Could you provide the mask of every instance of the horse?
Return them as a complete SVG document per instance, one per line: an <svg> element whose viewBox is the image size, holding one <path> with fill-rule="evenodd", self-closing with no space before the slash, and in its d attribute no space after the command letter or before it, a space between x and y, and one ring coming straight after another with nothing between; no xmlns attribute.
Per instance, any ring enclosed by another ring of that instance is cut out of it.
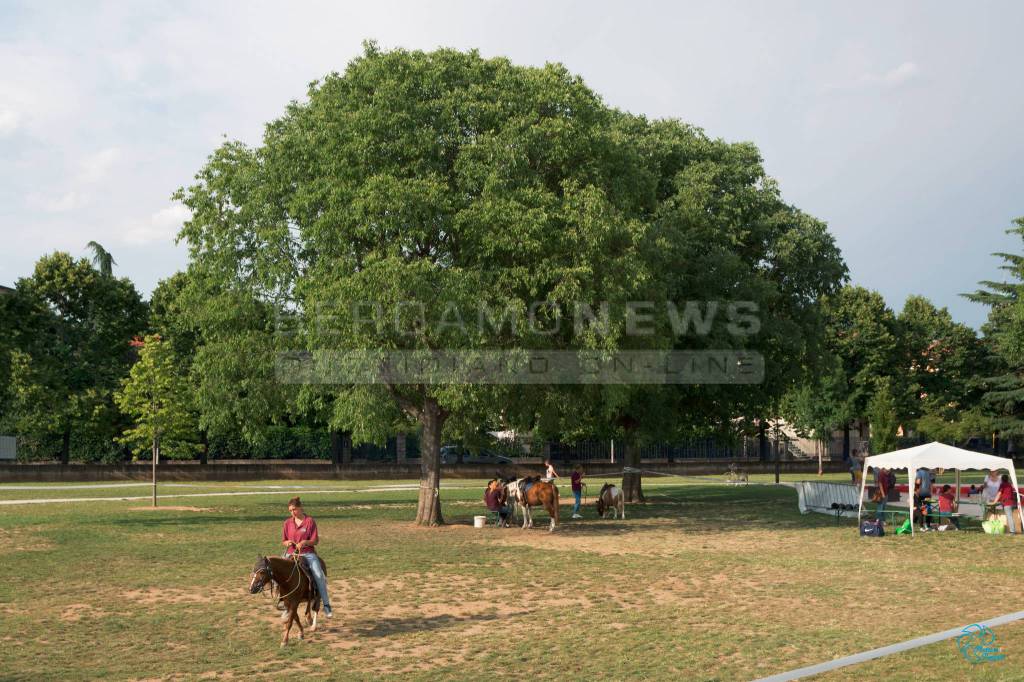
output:
<svg viewBox="0 0 1024 682"><path fill-rule="evenodd" d="M551 518L549 532L553 532L558 523L559 517L559 495L557 487L553 484L534 478L522 478L505 483L510 499L514 500L523 513L523 528L533 528L532 511L532 506L543 505Z"/></svg>
<svg viewBox="0 0 1024 682"><path fill-rule="evenodd" d="M321 604L321 597L316 591L314 582L302 564L298 554L288 558L259 556L252 572L249 583L249 593L254 594L261 593L266 586L270 584L272 594L276 585L279 597L285 604L287 622L285 626L281 647L287 645L293 623L298 624L300 641L304 636L304 629L297 612L300 604L305 600L306 604L305 616L312 633L316 631L318 616Z"/></svg>
<svg viewBox="0 0 1024 682"><path fill-rule="evenodd" d="M605 519L608 511L612 511L614 518L625 518L624 507L624 495L622 490L610 483L605 483L602 487L596 501L598 516Z"/></svg>

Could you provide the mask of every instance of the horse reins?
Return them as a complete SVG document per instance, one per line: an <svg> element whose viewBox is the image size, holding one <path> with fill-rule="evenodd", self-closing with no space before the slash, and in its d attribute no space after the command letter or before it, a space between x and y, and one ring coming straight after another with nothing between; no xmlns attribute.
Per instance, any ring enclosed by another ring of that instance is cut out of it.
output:
<svg viewBox="0 0 1024 682"><path fill-rule="evenodd" d="M292 577L299 568L298 564L301 559L301 555L297 552L292 555L293 561L293 567L292 572L287 579L290 581ZM295 587L287 594L278 598L284 600L299 589L302 584L301 577ZM281 590L279 586L279 595Z"/></svg>
<svg viewBox="0 0 1024 682"><path fill-rule="evenodd" d="M259 592L263 591L269 581L271 597L273 594L273 590L275 583L278 587L279 600L283 600L298 590L301 585L301 578L298 582L295 588L285 595L281 595L282 588L282 584L276 580L269 562L267 561L264 568L260 568L260 572L266 571L269 580L261 582ZM287 579L289 581L298 569L298 564L300 555L296 552L293 556L293 568Z"/></svg>

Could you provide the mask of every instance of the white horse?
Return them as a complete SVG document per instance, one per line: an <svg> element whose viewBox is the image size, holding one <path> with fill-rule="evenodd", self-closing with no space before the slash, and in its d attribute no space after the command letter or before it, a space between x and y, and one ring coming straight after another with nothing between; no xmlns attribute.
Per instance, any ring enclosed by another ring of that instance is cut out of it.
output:
<svg viewBox="0 0 1024 682"><path fill-rule="evenodd" d="M597 509L599 518L606 518L608 511L612 511L614 519L625 518L624 505L624 495L622 490L610 483L605 483L600 492L597 499Z"/></svg>

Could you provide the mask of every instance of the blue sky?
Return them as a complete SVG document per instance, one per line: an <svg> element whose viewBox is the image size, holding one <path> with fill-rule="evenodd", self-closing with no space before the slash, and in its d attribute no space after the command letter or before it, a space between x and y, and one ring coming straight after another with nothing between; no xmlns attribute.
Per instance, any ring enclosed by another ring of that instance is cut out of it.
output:
<svg viewBox="0 0 1024 682"><path fill-rule="evenodd" d="M993 251L1021 251L1022 243L1003 234L1013 218L1024 214L1024 52L1019 49L1024 3L695 2L686 4L573 2L292 3L22 3L0 0L0 285L27 275L40 254L60 248L82 256L88 240L99 240L116 256L119 274L131 277L147 296L158 280L185 266L186 255L173 239L187 213L168 198L176 188L188 182L223 136L258 144L263 124L282 113L287 101L303 97L307 82L344 67L368 37L386 48L472 47L528 65L560 60L613 105L652 117L675 117L700 126L717 138L755 141L788 201L828 222L845 255L855 282L880 291L897 311L909 293L924 294L972 326L984 321L985 309L958 297L982 279L999 277Z"/></svg>

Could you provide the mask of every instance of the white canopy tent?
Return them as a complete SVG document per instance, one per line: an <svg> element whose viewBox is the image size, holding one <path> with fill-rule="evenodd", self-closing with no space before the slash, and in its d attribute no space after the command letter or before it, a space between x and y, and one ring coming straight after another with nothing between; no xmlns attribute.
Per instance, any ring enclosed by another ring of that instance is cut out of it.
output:
<svg viewBox="0 0 1024 682"><path fill-rule="evenodd" d="M960 470L998 470L1003 469L1007 471L1017 497L1018 509L1022 505L1013 460L966 450L938 442L927 444L864 458L858 513L858 524L861 518L867 477L870 468L899 469L907 469L909 482L908 504L913 535L914 501L913 487L918 469L953 469L957 472L956 489L956 498L960 496L959 474Z"/></svg>

